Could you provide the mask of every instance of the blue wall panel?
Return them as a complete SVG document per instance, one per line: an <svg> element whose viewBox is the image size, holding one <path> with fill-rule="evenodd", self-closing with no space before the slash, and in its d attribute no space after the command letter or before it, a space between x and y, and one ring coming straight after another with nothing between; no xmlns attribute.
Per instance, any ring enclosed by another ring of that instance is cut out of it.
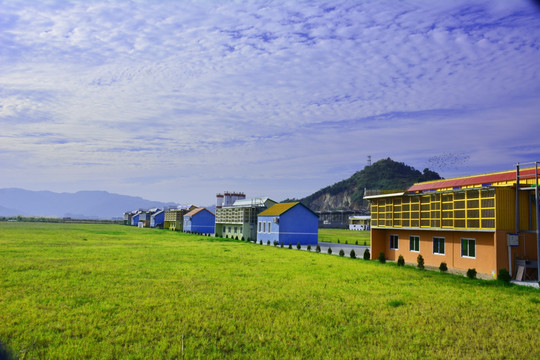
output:
<svg viewBox="0 0 540 360"><path fill-rule="evenodd" d="M184 232L199 233L214 233L215 227L215 215L206 210L203 210L189 217L184 216Z"/></svg>
<svg viewBox="0 0 540 360"><path fill-rule="evenodd" d="M299 243L303 246L310 245L318 245L318 217L304 206L299 204L278 216L259 216L257 226L257 242L261 240L266 244L268 239L272 245L275 240L286 245L295 245ZM259 231L259 222L264 222L265 226ZM278 223L274 222L274 218L278 218ZM270 225L270 233L268 233L268 225Z"/></svg>

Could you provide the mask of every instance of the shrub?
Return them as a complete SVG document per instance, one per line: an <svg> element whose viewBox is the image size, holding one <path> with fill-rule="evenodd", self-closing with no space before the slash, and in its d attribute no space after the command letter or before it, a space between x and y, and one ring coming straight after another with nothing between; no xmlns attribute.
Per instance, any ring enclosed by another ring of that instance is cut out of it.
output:
<svg viewBox="0 0 540 360"><path fill-rule="evenodd" d="M511 281L511 276L509 272L506 268L501 268L498 273L498 280L508 283Z"/></svg>
<svg viewBox="0 0 540 360"><path fill-rule="evenodd" d="M384 264L386 262L386 258L385 257L384 252L380 252L379 259L378 257L379 262Z"/></svg>
<svg viewBox="0 0 540 360"><path fill-rule="evenodd" d="M317 245L316 248L316 252L319 253L321 252L321 249L319 245Z"/></svg>
<svg viewBox="0 0 540 360"><path fill-rule="evenodd" d="M344 257L345 253L343 249L340 249L339 254L340 257Z"/></svg>
<svg viewBox="0 0 540 360"><path fill-rule="evenodd" d="M308 244L307 249L307 251L311 251L311 245Z"/></svg>
<svg viewBox="0 0 540 360"><path fill-rule="evenodd" d="M332 249L329 247L327 252L328 254L332 254Z"/></svg>
<svg viewBox="0 0 540 360"><path fill-rule="evenodd" d="M290 243L288 247L290 249L292 249L292 243Z"/></svg>
<svg viewBox="0 0 540 360"><path fill-rule="evenodd" d="M417 267L420 269L424 269L424 260L422 255L420 253L417 258Z"/></svg>
<svg viewBox="0 0 540 360"><path fill-rule="evenodd" d="M296 247L299 251L301 248L301 246L299 242L298 242L296 246Z"/></svg>
<svg viewBox="0 0 540 360"><path fill-rule="evenodd" d="M263 243L262 239L261 241L260 239L259 244L262 245Z"/></svg>
<svg viewBox="0 0 540 360"><path fill-rule="evenodd" d="M356 259L354 258L356 258L356 254L353 248L350 252L350 258Z"/></svg>
<svg viewBox="0 0 540 360"><path fill-rule="evenodd" d="M467 272L467 277L471 279L475 279L477 274L477 270L476 272L475 268L471 268L473 269L468 269Z"/></svg>
<svg viewBox="0 0 540 360"><path fill-rule="evenodd" d="M356 240L355 245L358 245L358 240Z"/></svg>
<svg viewBox="0 0 540 360"><path fill-rule="evenodd" d="M346 239L345 244L348 244L348 241Z"/></svg>
<svg viewBox="0 0 540 360"><path fill-rule="evenodd" d="M337 242L338 243L340 243L340 239L338 237Z"/></svg>
<svg viewBox="0 0 540 360"><path fill-rule="evenodd" d="M369 249L367 249L364 251L363 258L365 260L370 260L370 253Z"/></svg>
<svg viewBox="0 0 540 360"><path fill-rule="evenodd" d="M270 245L270 240L267 240L267 245Z"/></svg>
<svg viewBox="0 0 540 360"><path fill-rule="evenodd" d="M404 266L405 264L405 263L404 259L402 255L399 255L397 263L398 266Z"/></svg>
<svg viewBox="0 0 540 360"><path fill-rule="evenodd" d="M367 244L365 240L364 242L364 246L368 245Z"/></svg>
<svg viewBox="0 0 540 360"><path fill-rule="evenodd" d="M446 263L445 262L441 262L440 267L439 265L439 269L441 272L445 272L448 271L448 268Z"/></svg>
<svg viewBox="0 0 540 360"><path fill-rule="evenodd" d="M283 242L282 241L280 245L282 249L284 246Z"/></svg>

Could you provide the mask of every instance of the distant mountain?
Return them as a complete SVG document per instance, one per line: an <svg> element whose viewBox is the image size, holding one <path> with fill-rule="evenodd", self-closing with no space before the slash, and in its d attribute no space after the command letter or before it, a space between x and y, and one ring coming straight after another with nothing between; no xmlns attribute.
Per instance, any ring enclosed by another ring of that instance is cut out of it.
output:
<svg viewBox="0 0 540 360"><path fill-rule="evenodd" d="M326 187L300 200L314 211L323 211L343 209L361 210L367 205L363 202L364 189L377 190L405 190L413 184L418 182L441 179L439 174L426 168L421 172L403 163L394 161L388 158L376 162L360 171L357 172L347 179Z"/></svg>
<svg viewBox="0 0 540 360"><path fill-rule="evenodd" d="M82 191L75 193L58 193L47 191L31 191L14 188L0 189L0 216L15 216L19 215L26 216L65 217L91 219L110 219L122 217L124 212L141 208L145 209L178 206L174 203L167 203L145 200L143 198L109 193L105 191Z"/></svg>

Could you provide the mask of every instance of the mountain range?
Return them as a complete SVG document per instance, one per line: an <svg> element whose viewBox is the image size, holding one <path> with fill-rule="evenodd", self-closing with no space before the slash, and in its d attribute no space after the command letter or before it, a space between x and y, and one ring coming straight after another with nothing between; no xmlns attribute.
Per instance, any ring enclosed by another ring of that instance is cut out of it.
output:
<svg viewBox="0 0 540 360"><path fill-rule="evenodd" d="M129 210L171 207L179 204L151 201L138 197L115 194L104 191L82 191L74 193L58 193L47 191L32 191L15 188L0 189L0 216L16 216L61 217L70 217L76 219L108 219L121 218L124 212Z"/></svg>
<svg viewBox="0 0 540 360"><path fill-rule="evenodd" d="M0 189L0 216L8 216L67 217L78 219L120 219L125 211L140 209L175 207L179 204L151 201L138 197L115 194L104 191L82 191L74 193L56 193L48 191L31 191L15 188ZM384 190L404 190L417 182L441 179L440 175L426 168L422 172L400 162L387 158L376 162L355 173L351 177L324 188L300 200L314 211L323 211L344 209L357 210L367 209L367 205L363 198L365 189ZM208 209L214 211L215 204ZM297 199L286 199L292 201Z"/></svg>

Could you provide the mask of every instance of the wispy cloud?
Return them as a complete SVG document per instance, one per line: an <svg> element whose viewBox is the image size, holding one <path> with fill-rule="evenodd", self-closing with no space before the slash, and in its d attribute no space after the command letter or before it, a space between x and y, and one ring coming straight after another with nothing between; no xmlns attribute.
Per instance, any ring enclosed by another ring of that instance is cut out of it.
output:
<svg viewBox="0 0 540 360"><path fill-rule="evenodd" d="M446 176L510 168L516 161L539 160L540 141L535 134L540 108L540 25L538 7L526 1L486 1L445 2L313 2L309 1L229 2L78 1L26 2L0 1L0 150L3 154L1 186L70 191L97 188L158 199L209 204L216 192L231 188L279 198L305 195L363 168L368 153L375 159L391 157L423 169L436 154L467 153L468 163L441 172Z"/></svg>

